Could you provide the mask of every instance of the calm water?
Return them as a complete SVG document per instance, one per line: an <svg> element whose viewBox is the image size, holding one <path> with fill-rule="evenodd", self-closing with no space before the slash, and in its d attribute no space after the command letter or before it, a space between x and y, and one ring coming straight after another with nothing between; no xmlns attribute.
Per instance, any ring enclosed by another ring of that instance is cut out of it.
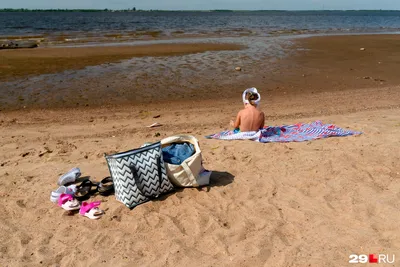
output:
<svg viewBox="0 0 400 267"><path fill-rule="evenodd" d="M64 13L59 12L15 13L0 13L0 39L9 36L35 36L42 37L49 43L65 42L83 42L113 40L124 41L128 40L196 36L264 36L280 34L324 33L349 32L387 32L400 30L400 11L325 11L293 12L261 11L259 12L150 12L114 13L107 12L93 13L78 12Z"/></svg>

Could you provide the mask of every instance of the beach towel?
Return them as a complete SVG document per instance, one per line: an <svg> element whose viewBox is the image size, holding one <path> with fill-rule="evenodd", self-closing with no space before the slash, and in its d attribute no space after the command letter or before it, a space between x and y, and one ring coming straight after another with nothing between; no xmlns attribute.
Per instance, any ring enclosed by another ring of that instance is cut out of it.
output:
<svg viewBox="0 0 400 267"><path fill-rule="evenodd" d="M332 124L324 124L320 121L316 121L309 124L303 123L299 123L294 125L272 126L267 126L258 131L244 132L227 131L207 136L205 137L211 139L232 140L250 140L263 143L276 142L299 142L331 137L340 137L352 135L358 135L362 133L360 132L342 129Z"/></svg>

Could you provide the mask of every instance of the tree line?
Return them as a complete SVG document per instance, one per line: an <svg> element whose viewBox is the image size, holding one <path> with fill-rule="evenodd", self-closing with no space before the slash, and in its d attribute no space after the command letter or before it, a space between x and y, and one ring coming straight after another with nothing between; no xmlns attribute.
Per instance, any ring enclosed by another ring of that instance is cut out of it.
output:
<svg viewBox="0 0 400 267"><path fill-rule="evenodd" d="M0 9L0 12L131 12L140 11L135 8L129 9L118 10L106 9L57 9L39 9L15 8L4 8Z"/></svg>

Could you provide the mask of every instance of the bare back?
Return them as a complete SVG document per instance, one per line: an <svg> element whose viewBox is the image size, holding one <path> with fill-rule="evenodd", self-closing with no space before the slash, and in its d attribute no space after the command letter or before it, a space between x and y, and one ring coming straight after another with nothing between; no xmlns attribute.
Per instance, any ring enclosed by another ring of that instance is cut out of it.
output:
<svg viewBox="0 0 400 267"><path fill-rule="evenodd" d="M234 125L235 128L240 128L240 131L244 132L249 131L257 131L262 128L264 127L265 117L264 113L260 111L255 107L250 105L249 105L239 112Z"/></svg>

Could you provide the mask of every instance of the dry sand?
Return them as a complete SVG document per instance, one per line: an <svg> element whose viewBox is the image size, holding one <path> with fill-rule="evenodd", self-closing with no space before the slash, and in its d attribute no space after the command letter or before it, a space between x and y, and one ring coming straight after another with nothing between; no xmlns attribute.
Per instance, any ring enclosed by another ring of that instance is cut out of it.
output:
<svg viewBox="0 0 400 267"><path fill-rule="evenodd" d="M349 266L349 255L377 253L396 254L396 263L388 266L398 266L400 242L398 223L400 219L400 86L376 84L373 80L368 88L364 79L354 88L352 79L342 79L340 89L325 80L325 90L317 90L325 78L315 72L316 85L303 92L289 91L285 94L277 91L261 90L265 97L261 107L267 115L267 125L291 124L316 120L363 132L360 136L327 139L298 143L281 143L261 144L249 141L230 141L208 140L203 136L226 129L229 121L241 107L240 99L175 102L161 105L137 105L110 109L105 107L56 110L23 110L0 113L1 132L0 147L0 266L301 266ZM98 222L78 215L68 216L63 210L49 201L50 191L56 189L58 177L73 167L80 167L84 175L98 181L109 175L103 154L135 148L144 143L180 133L192 134L199 139L203 154L205 167L214 172L210 186L201 190L189 189L180 190L129 210L112 197L94 196L92 200L102 200L101 208L107 212ZM144 127L156 121L165 126L152 129ZM341 72L334 66L332 74Z"/></svg>

